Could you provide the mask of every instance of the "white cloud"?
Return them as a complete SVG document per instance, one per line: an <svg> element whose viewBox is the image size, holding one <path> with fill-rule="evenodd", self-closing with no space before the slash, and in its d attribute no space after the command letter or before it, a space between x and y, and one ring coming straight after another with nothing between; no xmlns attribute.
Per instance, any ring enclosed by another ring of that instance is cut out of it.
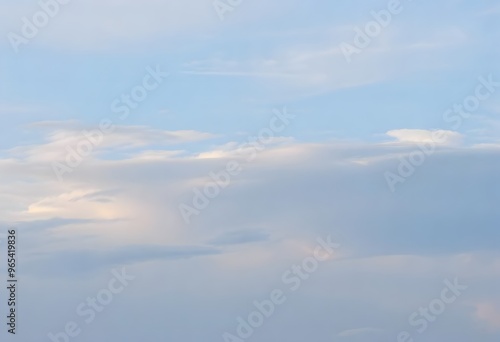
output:
<svg viewBox="0 0 500 342"><path fill-rule="evenodd" d="M230 152L238 148L238 144L229 144L225 154L200 159L198 152L176 154L167 149L152 153L149 144L157 143L157 137L146 141L142 134L149 130L130 128L130 133L141 141L137 152L106 161L97 154L62 183L56 180L44 158L0 160L0 172L6 181L0 185L0 209L5 225L19 225L22 232L25 259L33 262L25 275L38 281L27 282L45 290L56 284L45 276L56 265L65 267L72 279L84 271L92 273L111 262L126 263L145 284L137 294L141 301L156 300L149 308L163 314L166 307L155 307L158 298L176 298L175 309L181 313L189 302L187 315L203 312L193 299L208 294L217 299L218 305L204 321L212 327L234 320L234 313L246 312L252 301L276 286L284 270L313 252L316 238L330 235L342 245L338 257L326 263L282 313L285 322L301 322L308 329L315 330L319 324L329 327L328 335L339 332L346 338L355 338L378 332L367 328L355 329L351 327L384 327L385 332L405 328L396 326L397 318L409 314L441 291L438 285L448 274L463 276L471 288L470 300L476 300L475 283L488 284L500 268L496 247L498 214L494 207L495 191L484 192L483 188L493 188L500 168L498 152L485 150L480 159L476 151L466 147L458 148L451 153L444 152L429 160L424 177L404 185L405 189L395 197L384 184L383 173L396 158L380 159L366 165L352 162L358 158L381 157L401 149L397 146L375 143L322 143L308 144L291 141L269 147L244 169L190 226L186 226L178 212L178 203L192 197L192 181L202 184L209 180L208 173L219 170L236 156ZM469 318L471 314L458 302L451 315L457 313ZM64 304L53 302L57 318L64 322L69 318L59 313ZM356 316L356 321L345 317L346 304ZM304 307L318 307L322 311L312 316ZM495 318L492 312L482 308L481 317ZM225 244L220 241L254 241L244 244ZM212 335L220 337L219 331L205 327ZM136 297L131 295L126 302L132 306ZM465 186L474 179L474 187ZM373 286L382 280L384 286Z"/></svg>
<svg viewBox="0 0 500 342"><path fill-rule="evenodd" d="M386 135L390 137L394 138L400 143L408 143L412 144L425 143L434 143L438 145L458 145L462 141L463 137L460 133L452 131L446 130L432 130L410 129L400 129L396 130L387 131Z"/></svg>
<svg viewBox="0 0 500 342"><path fill-rule="evenodd" d="M229 59L217 58L192 61L184 65L184 74L218 77L247 77L261 80L267 87L272 80L273 91L278 86L292 93L291 97L319 94L340 89L362 86L399 78L418 71L435 69L449 66L449 59L445 57L446 47L463 45L467 40L466 35L457 27L445 27L428 36L418 37L409 40L400 29L390 27L367 48L354 55L352 63L347 62L340 48L340 44L346 36L355 36L353 31L346 35L346 27L336 27L329 30L330 36L319 41L310 38L307 34L282 48L264 51L256 58ZM431 50L434 58L432 64L426 61ZM306 42L295 43L302 37Z"/></svg>
<svg viewBox="0 0 500 342"><path fill-rule="evenodd" d="M156 129L143 126L117 126L113 132L107 133L94 133L100 130L96 127L87 127L83 126L77 122L43 122L32 126L53 129L48 135L45 143L37 145L33 145L17 147L10 150L10 154L18 158L35 162L49 162L63 160L68 155L67 146L75 149L80 142L85 141L89 141L82 131L92 132L92 139L101 139L97 136L102 135L102 141L98 144L94 144L93 152L88 158L92 158L94 154L104 150L112 149L117 150L124 150L149 146L154 145L164 146L169 145L174 145L210 139L214 137L213 134L191 130L168 131ZM152 157L151 152L148 157Z"/></svg>
<svg viewBox="0 0 500 342"><path fill-rule="evenodd" d="M200 153L164 148L152 150L151 146L164 143L170 144L209 136L198 132L178 133L133 126L123 128L122 133L110 136L106 147L113 158L104 158L97 152L59 183L51 168L52 157L58 157L65 144L74 142L71 131L66 130L48 134L50 142L11 150L13 158L0 160L0 171L9 184L2 187L2 209L8 214L5 219L23 221L63 217L75 219L133 219L148 223L145 231L130 231L129 238L141 236L145 242L150 238L162 236L168 241L199 243L210 240L237 226L242 219L250 226L266 226L264 233L279 232L286 227L288 238L295 238L294 233L303 236L305 225L318 233L332 229L350 235L363 231L364 235L351 248L358 253L397 253L422 248L432 251L445 248L424 240L421 231L421 220L434 212L434 207L450 193L458 191L471 175L467 173L458 173L454 165L475 156L477 148L459 147L453 153L443 151L425 163L426 179L402 185L409 194L417 192L410 202L418 201L424 190L434 192L432 201L406 208L405 239L384 240L381 236L398 235L396 225L382 225L378 233L369 229L376 221L392 215L391 207L397 204L383 177L384 172L393 168L401 151L399 144L364 143L321 143L309 144L277 139L280 144L270 145L251 162L247 162L238 154L239 144L233 143ZM208 173L220 171L230 160L240 160L245 169L210 205L190 227L186 227L178 211L178 204L192 199L193 186L202 186L211 180ZM439 212L439 216L447 217L447 223L440 228L443 234L451 233L455 227L457 210L470 219L475 219L474 211L464 209L478 205L475 193L468 197L457 196L455 205ZM473 158L475 164L483 161L489 165L485 170L478 166L473 177L484 182L490 181L496 172L494 161L498 150L483 149L484 159ZM429 131L404 131L394 135L401 141L414 143L428 140ZM467 251L472 245L467 246L458 239L448 238L449 250ZM332 208L313 219L307 219L310 213L326 206ZM490 224L495 219L492 212L491 220L482 225L483 236L491 235ZM115 193L98 201L90 194L110 191ZM123 144L134 147L133 153L119 154ZM258 216L249 215L247 208L260 208ZM488 245L493 239L481 240L475 246ZM442 181L444 174L454 174L453 180ZM112 237L117 231L112 228L105 236ZM224 224L216 223L218 217L225 217ZM350 222L350 227L342 227L341 222ZM98 237L101 227L92 230ZM167 230L163 229L165 222L169 222ZM192 235L191 229L197 230L197 235ZM360 165L359 160L369 160ZM373 207L373 200L379 206Z"/></svg>

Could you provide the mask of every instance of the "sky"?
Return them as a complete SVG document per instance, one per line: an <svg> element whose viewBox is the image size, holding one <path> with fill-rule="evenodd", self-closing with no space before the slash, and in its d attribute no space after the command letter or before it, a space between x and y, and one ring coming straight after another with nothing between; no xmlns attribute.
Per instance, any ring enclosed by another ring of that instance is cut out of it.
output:
<svg viewBox="0 0 500 342"><path fill-rule="evenodd" d="M86 0L0 0L0 254L0 308L2 341L110 342L119 341L239 342L310 341L328 342L498 341L500 336L500 210L500 65L500 6L498 1L354 0L321 1L207 0ZM16 335L8 332L7 246L10 229L16 229L17 249Z"/></svg>

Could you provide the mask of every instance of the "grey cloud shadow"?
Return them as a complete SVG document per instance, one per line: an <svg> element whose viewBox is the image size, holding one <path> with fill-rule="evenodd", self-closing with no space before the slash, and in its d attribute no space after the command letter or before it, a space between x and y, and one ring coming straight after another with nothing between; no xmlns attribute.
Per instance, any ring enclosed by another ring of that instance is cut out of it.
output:
<svg viewBox="0 0 500 342"><path fill-rule="evenodd" d="M224 233L219 235L212 239L209 243L214 246L233 245L261 242L269 241L271 234L260 230L242 230L238 231L233 231Z"/></svg>
<svg viewBox="0 0 500 342"><path fill-rule="evenodd" d="M51 253L32 255L32 258L26 261L23 268L27 273L35 274L39 276L55 276L59 277L70 276L74 276L78 274L84 274L101 269L109 269L115 267L156 260L175 260L206 256L216 255L222 253L222 251L213 247L201 246L163 246L141 245L133 245L113 249L107 251L97 250L93 251L87 250L68 250Z"/></svg>

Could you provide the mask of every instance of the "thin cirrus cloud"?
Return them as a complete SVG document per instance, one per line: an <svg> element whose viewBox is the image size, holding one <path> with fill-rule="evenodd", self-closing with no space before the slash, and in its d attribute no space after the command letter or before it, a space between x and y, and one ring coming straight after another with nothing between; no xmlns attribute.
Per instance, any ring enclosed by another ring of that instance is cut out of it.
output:
<svg viewBox="0 0 500 342"><path fill-rule="evenodd" d="M52 128L52 131L47 135L45 144L17 147L11 149L10 154L16 156L22 156L27 159L37 162L63 160L68 153L67 146L75 149L78 144L83 141L90 141L88 136L95 140L98 139L100 143L94 143L94 152L111 148L116 150L123 149L128 149L146 146L157 145L172 145L206 140L214 138L216 136L211 134L192 130L176 131L170 131L162 130L141 126L116 126L113 132L104 134L95 127L87 127L80 125L76 126L76 122L71 123L57 122L54 123L48 122L33 127ZM54 130L55 126L62 128Z"/></svg>

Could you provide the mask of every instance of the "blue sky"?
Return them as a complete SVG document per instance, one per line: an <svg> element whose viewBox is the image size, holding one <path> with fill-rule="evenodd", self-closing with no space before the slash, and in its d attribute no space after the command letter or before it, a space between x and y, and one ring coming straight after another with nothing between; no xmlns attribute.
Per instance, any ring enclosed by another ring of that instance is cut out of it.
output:
<svg viewBox="0 0 500 342"><path fill-rule="evenodd" d="M499 5L497 1L400 1L400 11L361 49L347 58L341 44L355 45L357 32L373 20L373 12L388 11L390 1L242 1L220 18L211 0L70 1L60 7L26 44L12 45L12 34L23 35L23 17L30 21L41 9L39 2L0 0L0 176L0 238L4 247L7 227L18 227L22 284L18 336L22 340L50 341L49 334L63 331L67 321L78 321L82 331L70 341L225 341L224 332L235 334L239 318L254 310L253 301L265 299L274 288L286 287L280 279L284 271L310 257L318 238L332 237L341 247L311 275L298 291L286 292L287 300L246 341L396 341L399 333L407 330L416 341L499 341L500 327L498 228L500 128ZM136 278L88 325L76 312L77 305L107 286L113 269L125 269ZM446 280L457 279L468 288L421 334L409 322L410 315L439 297ZM122 120L112 105L153 79L151 69L167 73ZM228 162L240 166L203 209L195 206L196 194L214 184L212 175L228 172ZM77 166L68 165L68 151L84 144L92 149L86 156L77 153ZM104 119L115 124L113 131L94 134L95 144L83 132L98 132ZM465 115L456 114L456 105L474 107ZM273 132L270 138L254 140L265 132ZM193 213L187 220L182 205ZM280 121L282 130L272 128Z"/></svg>

